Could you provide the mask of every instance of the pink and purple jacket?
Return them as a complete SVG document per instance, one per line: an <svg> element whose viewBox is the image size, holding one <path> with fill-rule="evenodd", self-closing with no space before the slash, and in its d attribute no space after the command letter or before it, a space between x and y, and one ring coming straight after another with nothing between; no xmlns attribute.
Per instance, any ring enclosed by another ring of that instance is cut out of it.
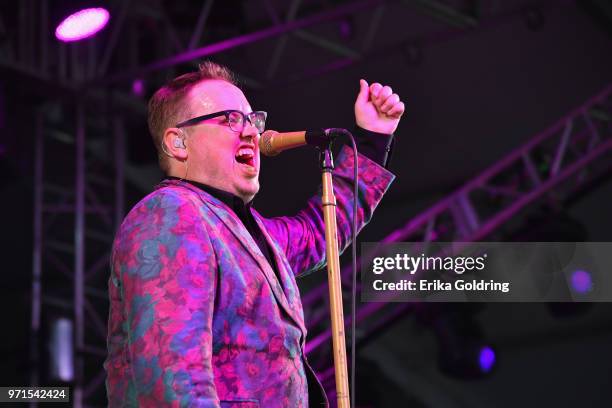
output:
<svg viewBox="0 0 612 408"><path fill-rule="evenodd" d="M300 407L308 407L308 382L322 390L304 356L306 329L296 277L324 266L326 261L323 216L320 196L311 197L305 208L293 217L264 218L252 209L254 217L266 238L276 261L280 280L241 221L224 203L192 185L178 180L166 180L129 212L116 235L111 258L112 273L109 282L110 305L108 335L108 355L105 365L109 406L116 407ZM360 229L371 219L372 213L395 176L365 156L359 155L359 172L358 223ZM344 250L350 243L352 214L353 152L343 147L333 172L337 205L339 249Z"/></svg>

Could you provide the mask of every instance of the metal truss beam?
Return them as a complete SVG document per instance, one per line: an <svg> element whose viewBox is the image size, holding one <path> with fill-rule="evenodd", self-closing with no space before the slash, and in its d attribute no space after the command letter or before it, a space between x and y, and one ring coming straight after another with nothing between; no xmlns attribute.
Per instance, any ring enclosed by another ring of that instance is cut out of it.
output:
<svg viewBox="0 0 612 408"><path fill-rule="evenodd" d="M380 25L383 16L386 9L386 4L381 4L375 8L371 19L365 34L363 42L361 46L361 51L365 53L365 52L369 51L372 46L375 37Z"/></svg>
<svg viewBox="0 0 612 408"><path fill-rule="evenodd" d="M419 36L409 36L377 47L371 51L371 40L364 44L359 58L341 57L322 66L308 68L300 72L296 72L287 77L273 82L276 84L283 84L289 82L301 81L347 68L361 62L374 60L383 56L405 51L408 47L418 49L446 43L476 32L481 32L493 29L506 22L522 17L523 9L518 9L495 15L491 15L479 20L477 25L468 27L451 24L451 28ZM574 4L573 0L544 0L540 5L540 9L554 9ZM375 26L372 38L376 32ZM382 3L379 8L385 7ZM375 21L371 21L372 26Z"/></svg>
<svg viewBox="0 0 612 408"><path fill-rule="evenodd" d="M449 24L453 28L417 37L409 36L393 43L384 44L371 51L373 42L386 6L391 0L364 0L342 5L334 9L300 19L295 19L301 0L293 0L285 21L281 23L277 12L268 0L261 0L274 26L181 53L135 69L92 80L89 85L94 86L120 82L202 58L226 52L232 49L275 37L281 36L267 68L264 82L253 79L258 89L265 85L282 84L310 78L342 69L357 63L379 57L384 54L394 53L402 50L409 44L417 44L422 47L446 42L476 31L488 30L512 19L522 16L522 10L514 10L496 15L489 15L479 20L442 3L431 0L403 0L407 9L412 9ZM333 53L339 55L338 59L327 64L292 73L283 78L275 79L284 48L288 40L288 33ZM305 28L342 18L375 7L361 50L354 50L336 41L308 32ZM541 9L563 7L574 3L570 0L553 1L545 0L540 4Z"/></svg>
<svg viewBox="0 0 612 408"><path fill-rule="evenodd" d="M493 15L488 11L482 19L476 17L482 13L477 11L466 13L436 0L402 0L406 12L418 12L449 24L453 29L416 38L408 37L392 43L382 43L372 48L386 6L395 2L391 0L359 0L301 18L297 18L303 0L292 0L283 22L271 0L261 0L262 6L269 15L271 26L248 33L197 48L213 5L213 0L202 0L198 17L186 47L160 2L113 2L118 17L113 20L111 30L102 49L98 52L96 44L98 39L89 40L87 47L64 43L49 48L47 33L48 27L48 0L37 4L29 0L20 3L19 16L32 15L28 24L23 25L16 40L18 60L5 58L4 63L37 75L49 82L57 82L91 88L104 88L107 84L119 83L162 70L172 70L177 65L226 52L239 47L280 36L275 50L262 79L245 77L245 85L255 88L298 81L345 68L356 63L376 58L383 54L399 52L409 44L416 44L420 47L453 39L460 35L493 26L506 19L508 14L519 15L522 10L517 10L503 16ZM138 46L135 41L120 42L119 37L125 31L126 21L137 23L137 18L156 19L165 27L159 38L161 54L176 52L176 54L139 67ZM289 34L338 56L338 60L286 74L280 79L276 75ZM365 30L366 34L360 49L353 49L334 39L308 32L305 28L340 19L375 7ZM107 74L113 58L119 51L119 47L128 47L127 52L136 57L126 65L128 69L112 74ZM545 8L575 3L570 0L555 1L545 0L538 7ZM56 60L55 72L49 72L48 60ZM40 47L33 47L32 39L40 39ZM27 10L40 11L33 14ZM48 55L52 50L56 55Z"/></svg>
<svg viewBox="0 0 612 408"><path fill-rule="evenodd" d="M266 79L271 79L275 75L279 65L284 51L288 42L289 38L287 35L282 35L278 40L269 63L268 68L266 74ZM294 21L297 14L302 1L303 0L292 0L288 10L287 15L285 19L285 23L288 24ZM280 24L275 25L279 26Z"/></svg>
<svg viewBox="0 0 612 408"><path fill-rule="evenodd" d="M346 57L356 59L360 59L361 57L360 53L342 44L311 33L305 30L296 30L293 35L297 37L312 44L316 45L324 49L339 55L342 57Z"/></svg>
<svg viewBox="0 0 612 408"><path fill-rule="evenodd" d="M225 52L237 47L280 36L268 65L265 76L267 81L271 81L275 76L290 34L333 53L337 54L342 58L325 66L291 74L286 79L290 81L305 78L343 68L356 62L365 59L365 55L336 41L307 32L305 28L344 17L376 6L361 51L370 49L379 26L385 6L391 0L363 0L341 5L334 9L296 20L302 0L293 0L283 23L270 0L261 0L271 20L273 26L247 34L231 38L196 49L189 48L186 52L180 52L173 56L130 70L95 79L89 84L94 86L124 81L195 60ZM452 33L454 38L460 32L480 27L479 21L474 17L459 11L442 3L431 0L403 0L407 7L447 23L455 28ZM403 46L409 40L405 39L399 43L378 47L386 52L395 51ZM433 41L440 41L440 33L434 35ZM206 16L206 2L200 16ZM429 42L429 38L425 41L419 39L420 43ZM192 35L191 45L194 44Z"/></svg>
<svg viewBox="0 0 612 408"><path fill-rule="evenodd" d="M332 10L277 25L247 34L228 39L193 50L181 53L171 57L157 61L139 68L92 81L89 85L101 85L128 80L143 75L197 59L217 54L231 49L274 37L318 24L330 21L383 4L386 0L361 0L340 6Z"/></svg>
<svg viewBox="0 0 612 408"><path fill-rule="evenodd" d="M124 0L115 23L112 28L109 41L104 51L102 59L97 72L97 75L102 75L106 74L111 58L117 46L119 39L119 35L122 31L133 0Z"/></svg>
<svg viewBox="0 0 612 408"><path fill-rule="evenodd" d="M402 0L402 3L416 8L416 9L429 16L457 28L475 28L478 24L478 20L474 17L459 11L452 7L440 2L432 0Z"/></svg>
<svg viewBox="0 0 612 408"><path fill-rule="evenodd" d="M190 41L187 49L192 50L196 48L202 36L203 30L215 0L205 0L203 4L195 27Z"/></svg>
<svg viewBox="0 0 612 408"><path fill-rule="evenodd" d="M120 116L112 116L114 139L108 143L106 131L88 126L87 107L83 99L75 98L72 104L66 104L75 124L73 138L50 138L54 125L50 119L46 119L45 108L41 108L36 116L34 202L34 230L31 331L32 339L32 360L31 385L38 385L46 378L39 370L43 365L38 350L45 339L41 338L42 322L48 323L57 317L70 318L74 332L74 339L64 339L74 346L74 381L72 399L73 407L84 407L97 390L101 396L104 376L102 362L105 355L106 327L104 314L108 300L106 290L110 255L109 250L115 229L123 219L125 142L125 134ZM75 168L68 177L55 175L51 184L53 168L66 152L67 145L73 147ZM93 142L103 142L113 146L114 160L99 156ZM98 183L109 174L116 176L110 183ZM94 360L98 368L94 371L86 362ZM97 175L102 168L109 173ZM44 160L50 156L54 160Z"/></svg>

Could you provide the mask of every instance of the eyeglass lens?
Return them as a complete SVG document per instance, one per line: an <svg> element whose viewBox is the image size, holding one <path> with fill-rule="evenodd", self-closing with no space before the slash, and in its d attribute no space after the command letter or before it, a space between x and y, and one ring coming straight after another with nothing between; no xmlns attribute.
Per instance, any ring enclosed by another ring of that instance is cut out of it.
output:
<svg viewBox="0 0 612 408"><path fill-rule="evenodd" d="M237 132L242 132L244 128L244 121L246 117L253 126L257 129L259 133L263 132L265 128L265 114L262 112L252 112L247 115L243 115L241 112L235 111L230 113L228 118L229 124L231 129Z"/></svg>

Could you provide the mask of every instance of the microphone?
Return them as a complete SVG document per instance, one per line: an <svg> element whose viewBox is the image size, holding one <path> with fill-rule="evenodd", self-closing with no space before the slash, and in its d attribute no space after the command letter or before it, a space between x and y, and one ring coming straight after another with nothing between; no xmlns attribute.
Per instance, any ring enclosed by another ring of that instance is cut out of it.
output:
<svg viewBox="0 0 612 408"><path fill-rule="evenodd" d="M281 133L273 130L266 130L261 136L259 143L260 152L266 156L275 156L283 151L305 145L309 145L321 147L332 142L336 135L335 129L319 129L321 130L307 131L285 132Z"/></svg>

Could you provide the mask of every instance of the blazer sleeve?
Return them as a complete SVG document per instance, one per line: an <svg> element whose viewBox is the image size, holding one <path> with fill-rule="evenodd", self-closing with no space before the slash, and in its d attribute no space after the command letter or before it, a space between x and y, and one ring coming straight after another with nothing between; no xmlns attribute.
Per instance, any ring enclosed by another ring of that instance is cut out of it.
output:
<svg viewBox="0 0 612 408"><path fill-rule="evenodd" d="M295 274L301 276L321 268L326 265L325 229L321 199L321 188L317 195L309 199L305 208L292 217L279 217L264 219L264 223L268 231L284 251ZM334 189L336 200L337 227L340 253L350 245L353 213L354 164L354 155L352 149L344 146L336 161L336 166L333 172ZM371 219L373 212L394 179L394 175L380 165L359 153L358 166L358 197L357 220L358 230L362 229Z"/></svg>
<svg viewBox="0 0 612 408"><path fill-rule="evenodd" d="M220 407L214 383L212 364L212 321L216 283L216 261L211 242L201 220L196 204L180 194L167 189L159 189L132 210L121 227L114 244L112 258L112 274L109 284L111 303L108 344L109 354L105 367L108 372L107 388L110 406L173 406Z"/></svg>

